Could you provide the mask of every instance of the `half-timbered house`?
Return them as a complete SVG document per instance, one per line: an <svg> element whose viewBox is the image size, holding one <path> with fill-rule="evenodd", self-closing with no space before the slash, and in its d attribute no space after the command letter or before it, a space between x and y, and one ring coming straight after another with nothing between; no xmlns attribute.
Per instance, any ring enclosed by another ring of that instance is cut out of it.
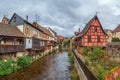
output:
<svg viewBox="0 0 120 80"><path fill-rule="evenodd" d="M81 47L91 47L95 46L104 47L106 46L106 34L103 29L101 24L96 14L86 25L84 29L80 32L77 32L79 33L75 36L75 40L78 51L81 53Z"/></svg>
<svg viewBox="0 0 120 80"><path fill-rule="evenodd" d="M42 39L44 38L42 37L43 35L43 31L40 29L36 27L32 24L29 22L28 21L28 17L27 15L26 20L19 16L18 14L14 13L11 19L10 18L9 24L16 25L19 30L25 35L25 42L26 40L25 45L26 43L25 49L31 51L39 51L44 50L46 43L46 41Z"/></svg>
<svg viewBox="0 0 120 80"><path fill-rule="evenodd" d="M37 28L42 30L43 32L43 38L46 42L46 46L45 50L47 51L52 50L55 45L54 43L56 43L56 37L54 36L57 36L51 33L53 32L48 29L40 25L36 22L33 22L33 25L37 27Z"/></svg>
<svg viewBox="0 0 120 80"><path fill-rule="evenodd" d="M24 35L17 27L9 24L6 24L0 23L0 57L14 56L15 57L17 52L21 52L25 51Z"/></svg>

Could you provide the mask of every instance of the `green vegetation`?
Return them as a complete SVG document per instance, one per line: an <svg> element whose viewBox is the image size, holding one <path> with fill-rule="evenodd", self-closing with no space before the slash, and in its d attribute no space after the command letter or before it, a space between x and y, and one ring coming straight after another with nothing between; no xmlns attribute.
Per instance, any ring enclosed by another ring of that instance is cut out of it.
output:
<svg viewBox="0 0 120 80"><path fill-rule="evenodd" d="M69 50L68 52L69 60L68 60L70 63L71 64L70 69L71 76L72 80L79 80L79 76L76 70L74 63L74 57L72 51Z"/></svg>
<svg viewBox="0 0 120 80"><path fill-rule="evenodd" d="M25 56L18 58L18 60L11 59L5 60L1 60L0 63L0 75L2 76L3 75L7 75L11 73L16 71L21 68L28 67L31 63L31 57L29 56Z"/></svg>
<svg viewBox="0 0 120 80"><path fill-rule="evenodd" d="M37 60L42 58L44 56L42 54L44 53L40 52L39 51L38 55L31 55L19 57L17 60L13 59L4 60L0 60L0 76L11 74L13 72L17 71L18 69L27 67L33 62ZM53 50L48 53L48 54L55 53L59 50L56 49L53 49Z"/></svg>
<svg viewBox="0 0 120 80"><path fill-rule="evenodd" d="M72 66L74 63L74 57L71 51L68 51L69 61Z"/></svg>
<svg viewBox="0 0 120 80"><path fill-rule="evenodd" d="M103 50L101 49L103 48L97 47L92 47L94 48L87 47L82 49L84 58L84 61L85 63L93 73L93 74L97 76L99 80L105 80L105 77L111 70L112 69L117 66L120 66L119 64L114 61L110 60L111 59L107 56L106 55L105 51Z"/></svg>
<svg viewBox="0 0 120 80"><path fill-rule="evenodd" d="M50 51L49 50L48 54L56 53L58 50L59 49L54 49Z"/></svg>
<svg viewBox="0 0 120 80"><path fill-rule="evenodd" d="M0 75L7 75L15 71L18 71L16 70L20 67L18 67L15 60L11 59L7 60L1 60L0 63Z"/></svg>
<svg viewBox="0 0 120 80"><path fill-rule="evenodd" d="M68 41L64 41L64 47L69 49L70 47L70 39L66 40Z"/></svg>
<svg viewBox="0 0 120 80"><path fill-rule="evenodd" d="M120 39L118 38L112 38L112 42L120 42Z"/></svg>
<svg viewBox="0 0 120 80"><path fill-rule="evenodd" d="M73 64L70 68L71 72L71 76L72 80L79 80L79 76L74 65Z"/></svg>
<svg viewBox="0 0 120 80"><path fill-rule="evenodd" d="M17 65L21 67L28 67L31 63L31 57L29 56L22 56L24 57L20 57L17 61Z"/></svg>

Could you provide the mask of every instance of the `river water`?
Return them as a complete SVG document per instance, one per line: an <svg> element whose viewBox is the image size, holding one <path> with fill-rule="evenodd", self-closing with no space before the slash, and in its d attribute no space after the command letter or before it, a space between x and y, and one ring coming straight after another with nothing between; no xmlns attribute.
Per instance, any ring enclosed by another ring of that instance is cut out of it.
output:
<svg viewBox="0 0 120 80"><path fill-rule="evenodd" d="M1 77L0 80L71 80L69 67L70 65L68 61L68 57L67 52L63 51L65 52L54 53L56 54L50 54L37 61L33 63L27 68L21 69L16 72L13 73L7 76Z"/></svg>

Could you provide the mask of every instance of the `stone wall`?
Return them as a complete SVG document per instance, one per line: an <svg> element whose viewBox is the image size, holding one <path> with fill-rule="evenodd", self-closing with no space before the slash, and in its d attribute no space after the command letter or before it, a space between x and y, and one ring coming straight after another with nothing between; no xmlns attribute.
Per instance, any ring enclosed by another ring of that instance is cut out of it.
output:
<svg viewBox="0 0 120 80"><path fill-rule="evenodd" d="M80 79L81 80L98 80L96 77L88 68L84 63L84 59L83 59L81 55L80 57L80 55L77 51L73 51L74 57L75 61L74 59L75 63L75 66L79 75Z"/></svg>
<svg viewBox="0 0 120 80"><path fill-rule="evenodd" d="M120 57L120 42L111 42L113 43L108 43L106 48L106 52L108 56L116 57Z"/></svg>

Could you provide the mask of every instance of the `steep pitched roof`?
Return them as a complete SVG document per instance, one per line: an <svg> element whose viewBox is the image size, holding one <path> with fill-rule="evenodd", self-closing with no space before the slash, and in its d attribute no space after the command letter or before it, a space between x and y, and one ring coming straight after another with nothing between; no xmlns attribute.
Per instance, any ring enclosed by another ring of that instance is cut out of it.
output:
<svg viewBox="0 0 120 80"><path fill-rule="evenodd" d="M98 18L96 14L86 25L84 29L83 28L82 32L80 32L79 36L76 37L84 36L87 32L91 26L91 25L94 20L98 20L98 21L100 24L100 26L102 26ZM103 31L105 35L106 35L106 34L102 27L101 28Z"/></svg>
<svg viewBox="0 0 120 80"><path fill-rule="evenodd" d="M2 23L8 24L9 20L6 16L4 16L1 22Z"/></svg>
<svg viewBox="0 0 120 80"><path fill-rule="evenodd" d="M0 35L3 36L7 36L20 37L24 37L24 35L17 27L13 25L0 23Z"/></svg>
<svg viewBox="0 0 120 80"><path fill-rule="evenodd" d="M120 32L120 23L112 32L114 33L115 32Z"/></svg>
<svg viewBox="0 0 120 80"><path fill-rule="evenodd" d="M58 37L58 40L63 41L64 39L64 37L60 35L56 36Z"/></svg>
<svg viewBox="0 0 120 80"><path fill-rule="evenodd" d="M54 30L49 27L50 30L55 34L57 34Z"/></svg>
<svg viewBox="0 0 120 80"><path fill-rule="evenodd" d="M52 33L47 29L44 27L43 27L37 23L35 22L33 22L33 25L40 29L46 34L52 37L53 37Z"/></svg>
<svg viewBox="0 0 120 80"><path fill-rule="evenodd" d="M9 25L10 23L14 17L16 15L20 17L18 18L21 18L24 22L28 24L34 28L41 31L41 32L43 31L32 24L28 21L24 19L16 13L15 12L9 21Z"/></svg>

